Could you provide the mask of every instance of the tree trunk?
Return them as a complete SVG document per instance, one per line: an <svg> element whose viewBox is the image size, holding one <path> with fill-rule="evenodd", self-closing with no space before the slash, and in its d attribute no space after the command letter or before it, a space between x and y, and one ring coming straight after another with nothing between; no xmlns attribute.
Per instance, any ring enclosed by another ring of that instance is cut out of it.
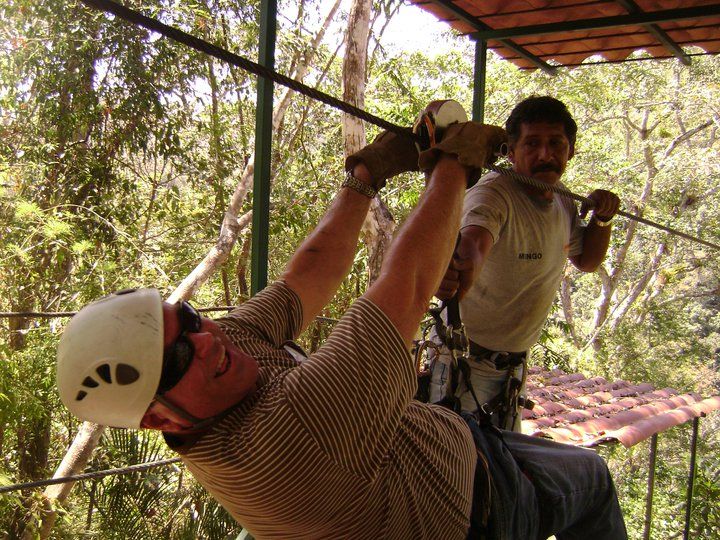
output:
<svg viewBox="0 0 720 540"><path fill-rule="evenodd" d="M53 476L55 478L77 474L85 468L105 428L94 423L84 422L81 426L70 448ZM55 506L65 500L73 487L73 482L50 486L44 491L42 520L39 535L41 540L49 538L51 530L57 517ZM24 540L29 540L35 537L28 528L24 536Z"/></svg>
<svg viewBox="0 0 720 540"><path fill-rule="evenodd" d="M561 281L560 294L560 299L565 319L569 329L571 337L576 348L580 348L581 344L575 327L575 321L571 290L571 280L569 274L569 267L566 267L565 273Z"/></svg>
<svg viewBox="0 0 720 540"><path fill-rule="evenodd" d="M626 223L625 239L612 258L612 269L608 275L601 271L600 273L602 284L601 296L595 311L590 340L586 346L591 345L596 352L600 350L602 345L598 340L600 332L609 315L612 301L625 268L626 259L635 236L638 222L631 220ZM626 117L626 126L632 126L639 133L645 159L646 173L646 180L642 193L632 209L633 215L642 216L645 207L652 195L654 184L658 171L656 167L650 143L648 139L653 128L647 127L650 119L649 111L645 111L641 126L636 126L630 119Z"/></svg>
<svg viewBox="0 0 720 540"><path fill-rule="evenodd" d="M350 12L345 44L345 56L343 64L343 99L360 108L364 108L364 97L366 78L370 15L372 4L370 0L354 0ZM391 242L395 226L392 216L382 201L377 196L372 202L370 210L363 225L362 236L368 250L368 261L369 283L373 282L379 275L384 255ZM344 113L343 118L344 146L346 156L358 151L366 144L364 126L360 120Z"/></svg>
<svg viewBox="0 0 720 540"><path fill-rule="evenodd" d="M223 220L219 239L203 260L182 282L166 301L171 303L190 298L199 287L206 282L218 267L226 261L233 247L238 235L251 221L251 211L241 217L237 217L247 194L252 187L254 170L254 154L246 165L236 188L231 198L230 203ZM321 28L304 54L298 53L298 59L294 75L297 80L302 81L307 71L322 38L339 6L339 1L337 0ZM287 111L295 94L292 90L286 89L274 109L272 123L274 134L279 131L283 123Z"/></svg>

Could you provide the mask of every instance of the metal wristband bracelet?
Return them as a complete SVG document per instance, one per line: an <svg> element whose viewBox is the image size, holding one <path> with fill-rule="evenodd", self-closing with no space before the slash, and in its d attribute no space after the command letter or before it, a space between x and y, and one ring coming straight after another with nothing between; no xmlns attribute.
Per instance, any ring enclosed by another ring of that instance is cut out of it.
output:
<svg viewBox="0 0 720 540"><path fill-rule="evenodd" d="M347 187L371 199L373 199L377 195L377 191L372 187L353 176L351 171L347 171L346 174L345 179L341 187Z"/></svg>

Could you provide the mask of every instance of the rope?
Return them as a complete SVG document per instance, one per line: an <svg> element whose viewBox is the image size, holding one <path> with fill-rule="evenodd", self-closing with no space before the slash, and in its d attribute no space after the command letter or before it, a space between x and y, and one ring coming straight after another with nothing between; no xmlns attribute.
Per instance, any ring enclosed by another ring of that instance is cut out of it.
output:
<svg viewBox="0 0 720 540"><path fill-rule="evenodd" d="M145 28L252 73L271 80L306 96L324 103L384 129L419 141L419 136L413 133L411 129L396 125L350 104L274 71L261 65L212 44L119 4L111 0L80 0L85 4L96 9L111 13L122 19ZM502 167L488 166L489 170L508 176L523 183L545 190L549 190L564 196L593 206L593 201L587 198L573 193L559 186L552 186ZM704 245L716 249L720 249L720 245L709 242L672 228L621 210L617 213L624 217Z"/></svg>
<svg viewBox="0 0 720 540"><path fill-rule="evenodd" d="M149 469L181 462L181 458L177 457L169 459L150 462L124 467L80 474L76 475L15 484L0 487L0 494L6 493L18 490L34 488L89 479L93 479L102 478L106 476L132 473L133 472L141 472Z"/></svg>
<svg viewBox="0 0 720 540"><path fill-rule="evenodd" d="M267 79L284 86L313 99L324 103L351 115L387 130L413 139L417 138L410 128L404 128L379 117L371 114L357 107L274 71L257 63L228 51L178 29L167 25L111 0L81 0L84 4L99 10L111 13L122 19L152 31L249 72Z"/></svg>
<svg viewBox="0 0 720 540"><path fill-rule="evenodd" d="M547 184L531 177L525 176L507 168L491 165L486 168L492 171L509 177L520 182L540 189L557 193L562 196L587 204L592 208L594 202L588 198L574 193L561 186ZM627 212L618 209L617 214L628 219L636 221L701 244L714 249L720 249L720 245L710 242L683 232L673 228Z"/></svg>

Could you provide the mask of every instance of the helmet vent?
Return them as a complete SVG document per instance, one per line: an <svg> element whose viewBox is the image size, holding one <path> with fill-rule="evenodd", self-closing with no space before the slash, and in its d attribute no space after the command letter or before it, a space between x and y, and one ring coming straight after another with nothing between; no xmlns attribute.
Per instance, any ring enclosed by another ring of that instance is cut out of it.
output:
<svg viewBox="0 0 720 540"><path fill-rule="evenodd" d="M89 388L94 388L98 386L100 384L91 377L89 376L83 380L82 385Z"/></svg>
<svg viewBox="0 0 720 540"><path fill-rule="evenodd" d="M96 370L97 373L103 381L109 384L113 383L112 382L110 365L106 363L99 366Z"/></svg>
<svg viewBox="0 0 720 540"><path fill-rule="evenodd" d="M120 385L128 385L133 383L139 379L140 375L138 371L133 367L126 364L121 363L116 366L116 370L115 374L117 383Z"/></svg>
<svg viewBox="0 0 720 540"><path fill-rule="evenodd" d="M117 384L123 386L131 384L137 381L140 377L139 371L132 366L122 363L116 365L115 375ZM104 364L95 369L97 373L102 380L108 384L112 384L111 368L109 364ZM95 388L100 386L100 383L91 376L87 376L82 382L82 386L89 388ZM75 397L76 401L82 401L88 394L85 390L80 390Z"/></svg>

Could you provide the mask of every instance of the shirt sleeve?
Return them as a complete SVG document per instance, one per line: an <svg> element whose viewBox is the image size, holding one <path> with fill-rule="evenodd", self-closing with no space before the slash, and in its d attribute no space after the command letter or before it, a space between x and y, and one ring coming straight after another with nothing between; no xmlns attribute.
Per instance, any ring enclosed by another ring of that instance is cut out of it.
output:
<svg viewBox="0 0 720 540"><path fill-rule="evenodd" d="M571 199L563 198L564 206L569 216L570 228L570 239L569 244L568 257L574 257L583 253L583 241L585 228L579 216L576 204Z"/></svg>
<svg viewBox="0 0 720 540"><path fill-rule="evenodd" d="M278 281L270 285L226 316L217 320L232 338L237 334L244 334L265 342L275 348L280 348L287 340L293 340L298 336L302 322L302 308L299 296L282 281Z"/></svg>
<svg viewBox="0 0 720 540"><path fill-rule="evenodd" d="M461 229L470 226L479 226L488 230L492 236L494 244L498 241L502 229L506 224L509 213L509 203L498 183L493 177L479 183L467 192L464 203Z"/></svg>
<svg viewBox="0 0 720 540"><path fill-rule="evenodd" d="M410 355L395 327L383 312L369 300L361 298L347 311L322 347L285 378L285 388L288 401L299 420L320 446L339 466L368 481L376 475L391 450L395 434L416 390L416 375Z"/></svg>

